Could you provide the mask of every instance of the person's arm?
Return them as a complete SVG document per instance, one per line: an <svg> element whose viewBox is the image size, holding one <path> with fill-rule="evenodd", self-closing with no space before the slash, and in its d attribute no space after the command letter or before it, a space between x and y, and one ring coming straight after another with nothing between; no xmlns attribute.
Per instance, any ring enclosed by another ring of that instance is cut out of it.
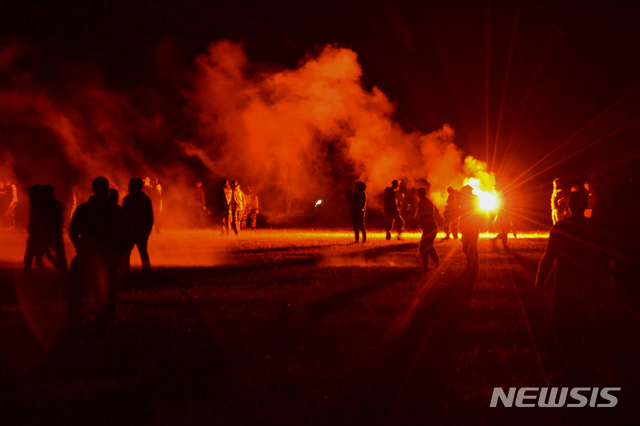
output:
<svg viewBox="0 0 640 426"><path fill-rule="evenodd" d="M16 185L12 185L12 195L11 206L15 206L17 203L18 202L17 189Z"/></svg>

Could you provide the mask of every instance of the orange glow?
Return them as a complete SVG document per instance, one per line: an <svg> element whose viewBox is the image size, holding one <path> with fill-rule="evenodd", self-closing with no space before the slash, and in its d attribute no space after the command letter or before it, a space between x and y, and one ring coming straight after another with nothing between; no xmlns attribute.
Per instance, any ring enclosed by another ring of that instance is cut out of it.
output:
<svg viewBox="0 0 640 426"><path fill-rule="evenodd" d="M497 211L500 207L500 201L498 196L494 189L487 190L486 186L477 178L470 178L465 181L465 184L471 186L473 189L473 193L479 197L480 201L480 209L488 213Z"/></svg>

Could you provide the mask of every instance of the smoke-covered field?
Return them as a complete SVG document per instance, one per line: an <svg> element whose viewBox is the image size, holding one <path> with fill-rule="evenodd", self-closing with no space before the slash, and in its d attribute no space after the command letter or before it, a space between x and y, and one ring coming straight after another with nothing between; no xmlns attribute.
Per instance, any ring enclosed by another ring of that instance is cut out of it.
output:
<svg viewBox="0 0 640 426"><path fill-rule="evenodd" d="M603 349L588 386L622 387L617 408L609 409L489 409L493 387L547 386L564 373L552 324L552 292L535 293L532 288L538 262L547 240L542 233L509 240L510 250L483 237L479 240L480 272L475 280L464 272L465 262L459 241L436 241L442 267L425 272L419 262L417 233L406 233L404 241L385 241L382 233L371 232L367 244L353 245L351 232L261 230L223 239L215 231L174 231L152 236L149 248L154 271L145 277L138 268L121 285L115 319L102 337L89 334L61 340L62 288L50 267L26 279L19 270L26 235L16 231L1 233L0 328L3 375L0 384L3 423L156 424L426 424L464 424L533 423L570 424L585 420L624 424L631 420L639 375L633 361L637 352L636 335L615 336L616 348ZM638 315L612 291L602 305L603 321L629 322Z"/></svg>

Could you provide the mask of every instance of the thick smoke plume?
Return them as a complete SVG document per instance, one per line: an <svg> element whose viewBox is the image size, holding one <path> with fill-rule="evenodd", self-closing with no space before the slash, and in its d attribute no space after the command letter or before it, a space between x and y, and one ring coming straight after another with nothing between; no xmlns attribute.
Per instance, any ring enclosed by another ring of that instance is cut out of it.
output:
<svg viewBox="0 0 640 426"><path fill-rule="evenodd" d="M256 70L238 44L225 41L211 45L208 53L197 58L197 76L194 90L190 94L191 104L198 113L199 139L184 145L186 151L197 155L220 175L247 180L262 191L276 187L279 191L270 191L270 198L282 206L314 196L325 196L328 191L341 192L356 179L363 180L371 193L381 192L394 179L409 179L409 184L426 178L432 185L432 196L437 205L445 205L447 186L461 187L466 177L476 176L476 171L486 172L486 164L470 158L463 164L462 153L454 143L454 130L448 125L429 134L409 133L393 120L394 104L376 87L369 91L362 84L362 71L355 52L335 46L327 46L318 54L304 58L297 69L272 71ZM483 180L490 175L485 173L477 177Z"/></svg>
<svg viewBox="0 0 640 426"><path fill-rule="evenodd" d="M261 196L262 212L275 221L306 206L312 199L338 197L358 179L367 183L372 207L378 196L393 179L402 179L411 187L426 179L432 184L432 198L439 207L445 204L447 186L461 187L468 177L477 177L490 188L494 182L484 163L464 156L454 143L455 132L448 124L429 134L405 131L393 118L395 106L377 87L367 90L362 83L362 70L354 51L332 45L304 58L296 69L275 69L251 63L239 44L223 41L211 44L208 52L196 58L193 71L182 76L170 95L152 88L119 90L109 87L93 64L56 66L49 76L48 61L31 48L16 44L0 49L0 178L14 177L23 191L33 183L52 183L67 194L75 183L87 188L92 178L103 174L124 192L130 176L157 176L174 199L165 203L166 214L174 213L175 224L186 224L178 219L189 211L194 179L203 178L214 190L219 178L237 179L243 187L250 186Z"/></svg>

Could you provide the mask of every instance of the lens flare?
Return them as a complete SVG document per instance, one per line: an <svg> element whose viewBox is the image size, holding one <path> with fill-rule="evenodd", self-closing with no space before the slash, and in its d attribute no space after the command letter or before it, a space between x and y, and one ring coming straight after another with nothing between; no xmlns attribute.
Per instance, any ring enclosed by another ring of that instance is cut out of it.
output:
<svg viewBox="0 0 640 426"><path fill-rule="evenodd" d="M483 184L480 179L474 178L469 178L465 183L473 188L473 193L479 197L480 201L479 207L483 211L487 213L496 212L500 206L500 202L499 198L497 194L493 188L488 191L483 189L487 189Z"/></svg>

